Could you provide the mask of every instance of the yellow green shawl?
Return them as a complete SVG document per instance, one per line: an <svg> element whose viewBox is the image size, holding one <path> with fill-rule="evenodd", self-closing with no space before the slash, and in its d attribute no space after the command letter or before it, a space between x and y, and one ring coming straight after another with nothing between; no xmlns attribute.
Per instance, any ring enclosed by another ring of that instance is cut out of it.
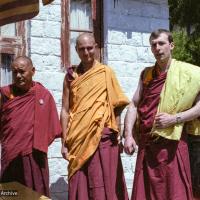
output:
<svg viewBox="0 0 200 200"><path fill-rule="evenodd" d="M174 114L185 111L193 106L196 97L200 91L200 69L199 67L172 59L171 64L167 73L167 77L160 96L160 100L157 113L163 112L171 114ZM153 134L159 135L168 139L175 140L179 140L183 129L184 123L180 123L182 124L177 124L168 128L162 129L155 128L154 124L151 133ZM200 121L197 119L187 123L188 130L189 134L200 135Z"/></svg>

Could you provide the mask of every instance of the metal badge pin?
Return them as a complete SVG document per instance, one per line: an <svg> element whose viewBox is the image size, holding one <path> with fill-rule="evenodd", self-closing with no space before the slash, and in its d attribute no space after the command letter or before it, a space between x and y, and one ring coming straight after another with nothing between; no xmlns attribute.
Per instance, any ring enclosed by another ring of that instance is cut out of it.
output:
<svg viewBox="0 0 200 200"><path fill-rule="evenodd" d="M42 105L44 104L44 100L43 99L39 99L39 104Z"/></svg>

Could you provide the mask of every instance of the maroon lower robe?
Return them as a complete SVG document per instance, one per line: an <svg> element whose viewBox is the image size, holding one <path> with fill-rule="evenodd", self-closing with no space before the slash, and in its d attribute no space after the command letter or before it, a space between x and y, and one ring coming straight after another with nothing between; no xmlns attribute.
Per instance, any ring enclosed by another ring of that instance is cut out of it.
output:
<svg viewBox="0 0 200 200"><path fill-rule="evenodd" d="M132 196L131 200L193 200L192 193L190 167L188 149L185 132L183 130L182 136L180 141L175 141L166 139L162 137L156 140L150 133L152 127L159 102L160 98L160 94L164 83L166 78L166 73L161 73L163 74L158 75L151 80L148 85L144 84L143 85L142 99L140 103L138 108L139 118L139 128L140 134L139 143L139 147L136 164L134 181L133 185Z"/></svg>
<svg viewBox="0 0 200 200"><path fill-rule="evenodd" d="M188 134L188 142L189 148L190 162L191 170L192 184L194 200L200 200L200 158L199 154L200 150L200 136L192 135Z"/></svg>
<svg viewBox="0 0 200 200"><path fill-rule="evenodd" d="M49 91L40 84L34 82L32 87L28 92L23 95L10 98L11 90L14 86L12 85L0 88L2 99L1 116L0 127L2 152L1 157L1 182L17 181L33 189L42 194L49 196L49 174L47 154L48 148L55 138L61 136L61 129L55 103Z"/></svg>
<svg viewBox="0 0 200 200"><path fill-rule="evenodd" d="M116 136L116 134L111 132L109 128L104 128L102 138L98 148L94 154L86 164L69 179L69 183L68 200L128 200L128 196L122 165L120 155L118 142Z"/></svg>

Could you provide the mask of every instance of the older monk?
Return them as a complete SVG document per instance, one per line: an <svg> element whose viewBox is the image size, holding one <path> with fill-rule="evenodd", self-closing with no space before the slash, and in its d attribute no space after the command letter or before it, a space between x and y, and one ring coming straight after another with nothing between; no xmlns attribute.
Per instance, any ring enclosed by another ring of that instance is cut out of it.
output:
<svg viewBox="0 0 200 200"><path fill-rule="evenodd" d="M62 126L63 130L63 145L62 150L63 156L69 160L68 172L69 182L69 200L87 200L91 199L102 200L124 200L128 199L127 191L124 178L118 143L119 129L117 122L121 111L128 104L128 100L124 95L111 68L98 62L95 58L96 44L93 35L85 33L77 37L76 46L76 50L81 61L77 68L69 68L66 76L64 80L63 97L63 101L61 113Z"/></svg>
<svg viewBox="0 0 200 200"><path fill-rule="evenodd" d="M19 57L14 60L12 64L13 80L13 84L0 88L0 107L1 111L0 120L0 136L2 149L1 166L1 182L7 182L16 181L25 185L42 194L49 196L49 173L47 155L48 146L52 143L55 138L61 136L61 129L54 100L48 90L39 83L32 80L32 78L35 72L31 59L27 57Z"/></svg>

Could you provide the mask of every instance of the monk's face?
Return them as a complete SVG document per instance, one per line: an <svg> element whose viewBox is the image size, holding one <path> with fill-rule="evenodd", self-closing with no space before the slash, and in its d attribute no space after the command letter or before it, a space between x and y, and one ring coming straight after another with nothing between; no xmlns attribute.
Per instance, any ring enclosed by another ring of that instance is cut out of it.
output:
<svg viewBox="0 0 200 200"><path fill-rule="evenodd" d="M96 44L93 37L90 37L86 35L87 36L80 37L78 41L77 42L76 46L76 50L80 59L83 64L90 64L94 62L96 50Z"/></svg>
<svg viewBox="0 0 200 200"><path fill-rule="evenodd" d="M162 33L156 38L152 38L150 42L151 46L152 54L153 52L154 56L158 63L160 62L163 63L167 63L168 61L171 57L171 53L174 47L174 46L173 42L169 42L168 37L168 35L164 33Z"/></svg>
<svg viewBox="0 0 200 200"><path fill-rule="evenodd" d="M24 91L25 91L29 90L32 85L32 78L34 74L35 70L35 69L30 62L29 62L25 59L21 58L14 61L13 62L11 66L12 67L13 77L14 85L18 88Z"/></svg>

